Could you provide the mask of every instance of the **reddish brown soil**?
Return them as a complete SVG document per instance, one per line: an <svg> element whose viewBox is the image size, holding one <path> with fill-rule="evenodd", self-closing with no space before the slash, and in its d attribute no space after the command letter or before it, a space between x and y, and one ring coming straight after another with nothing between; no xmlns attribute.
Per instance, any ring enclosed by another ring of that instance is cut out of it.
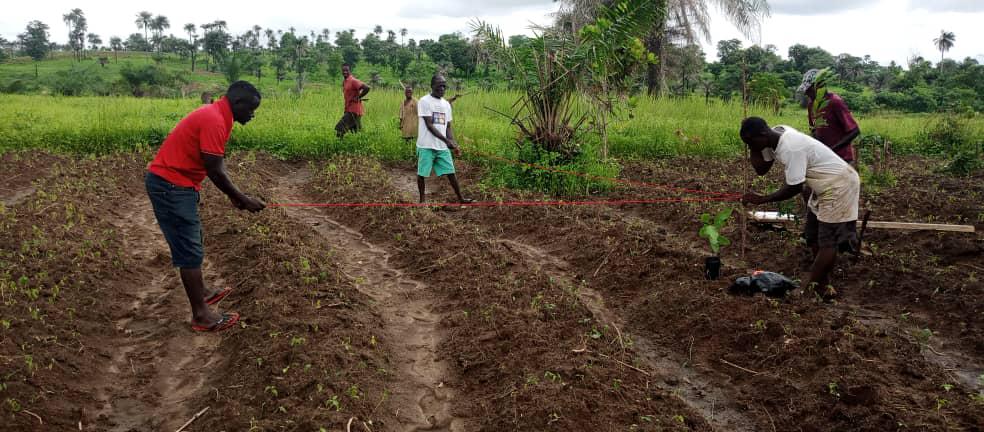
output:
<svg viewBox="0 0 984 432"><path fill-rule="evenodd" d="M841 263L834 281L843 298L828 305L799 290L781 301L727 295L727 280L704 281L701 274L704 246L696 235L698 214L723 205L687 204L617 208L368 209L269 210L255 215L239 212L212 186L203 191L207 283L236 288L218 309L240 312L244 319L239 327L218 335L195 335L188 326L188 305L141 186L146 153L83 160L24 154L0 157L0 187L27 192L0 209L0 418L4 430L110 430L174 430L204 407L210 410L188 430L346 430L404 431L605 430L982 430L979 374L984 373L984 301L981 235L867 231L873 253L858 264ZM325 163L284 163L263 155L241 154L229 162L237 184L272 201L407 201L414 198L413 170L409 163L387 166L361 159L337 158ZM955 179L934 173L927 160L897 160L898 188L865 197L876 219L981 224L983 178ZM758 267L802 278L808 259L794 226L787 232L749 227L745 257L741 257L739 222L726 231L736 243L724 255L726 280ZM682 159L629 164L626 177L696 189L739 191L741 163ZM463 163L459 174L467 192L480 199L543 198L536 194L478 188L482 172ZM451 198L444 180L429 181L432 201ZM610 197L669 196L663 192L618 189ZM756 182L758 190L779 178Z"/></svg>

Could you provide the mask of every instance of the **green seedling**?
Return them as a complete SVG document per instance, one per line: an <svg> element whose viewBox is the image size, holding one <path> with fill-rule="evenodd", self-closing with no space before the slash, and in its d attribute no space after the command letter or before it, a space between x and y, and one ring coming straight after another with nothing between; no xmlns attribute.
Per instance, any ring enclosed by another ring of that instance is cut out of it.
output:
<svg viewBox="0 0 984 432"><path fill-rule="evenodd" d="M841 396L839 392L839 387L837 383L835 382L832 382L828 383L828 393L834 396L839 398Z"/></svg>
<svg viewBox="0 0 984 432"><path fill-rule="evenodd" d="M7 398L6 401L7 405L11 412L20 412L22 408L19 402L15 399L11 398Z"/></svg>
<svg viewBox="0 0 984 432"><path fill-rule="evenodd" d="M720 248L730 245L731 241L722 235L721 232L734 210L729 208L720 212L714 217L706 213L701 215L701 222L704 224L698 233L701 238L707 239L710 248L714 256L718 256L720 252Z"/></svg>
<svg viewBox="0 0 984 432"><path fill-rule="evenodd" d="M360 399L362 395L362 393L359 388L358 386L353 384L350 388L346 391L349 397L353 399Z"/></svg>
<svg viewBox="0 0 984 432"><path fill-rule="evenodd" d="M553 382L557 382L561 380L561 376L557 373L552 372L547 370L544 374L544 378L549 380Z"/></svg>
<svg viewBox="0 0 984 432"><path fill-rule="evenodd" d="M926 328L919 331L916 335L917 340L921 346L925 346L929 344L929 342L933 335L933 331L928 328Z"/></svg>
<svg viewBox="0 0 984 432"><path fill-rule="evenodd" d="M339 397L336 395L332 395L329 399L325 401L326 408L333 409L338 413L341 409L341 403Z"/></svg>

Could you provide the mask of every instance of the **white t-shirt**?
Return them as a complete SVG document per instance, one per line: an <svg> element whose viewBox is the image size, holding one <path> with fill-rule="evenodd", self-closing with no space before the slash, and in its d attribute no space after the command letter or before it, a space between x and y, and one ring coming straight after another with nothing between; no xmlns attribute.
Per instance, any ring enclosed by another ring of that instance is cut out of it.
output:
<svg viewBox="0 0 984 432"><path fill-rule="evenodd" d="M805 183L814 191L808 205L821 222L830 223L848 222L857 220L860 188L860 179L852 167L823 143L788 126L779 126L774 129L783 134L774 153L775 159L785 167L785 181L789 186ZM763 158L767 161L772 160L770 152L763 152Z"/></svg>
<svg viewBox="0 0 984 432"><path fill-rule="evenodd" d="M432 119L434 128L442 134L446 136L448 124L452 122L452 108L449 102L443 99L436 98L429 94L420 99L418 103L418 114L419 118L418 129L417 148L422 148L438 150L448 150L446 143L435 136L427 127L424 118L428 117Z"/></svg>

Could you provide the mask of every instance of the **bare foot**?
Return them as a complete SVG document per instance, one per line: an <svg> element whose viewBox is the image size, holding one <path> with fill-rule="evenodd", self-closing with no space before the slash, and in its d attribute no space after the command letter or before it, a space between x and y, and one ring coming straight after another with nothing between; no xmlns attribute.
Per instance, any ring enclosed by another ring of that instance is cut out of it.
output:
<svg viewBox="0 0 984 432"><path fill-rule="evenodd" d="M210 310L203 316L197 317L193 317L192 322L193 326L208 327L214 326L217 323L223 318L222 314Z"/></svg>

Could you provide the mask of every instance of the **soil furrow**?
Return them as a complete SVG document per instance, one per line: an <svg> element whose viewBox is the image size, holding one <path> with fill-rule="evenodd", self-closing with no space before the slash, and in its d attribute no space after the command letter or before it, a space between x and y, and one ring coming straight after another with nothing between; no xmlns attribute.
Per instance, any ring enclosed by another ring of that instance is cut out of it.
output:
<svg viewBox="0 0 984 432"><path fill-rule="evenodd" d="M394 345L393 350L399 370L393 376L398 379L390 385L391 398L389 402L394 417L403 431L463 431L464 419L453 416L452 411L455 392L445 384L448 374L447 364L438 359L438 347L444 336L438 326L441 318L429 297L427 285L408 277L405 273L389 264L390 255L386 250L367 241L359 232L331 219L320 209L291 208L286 211L289 216L309 226L338 250L338 263L343 272L353 280L359 290L372 299L383 320L384 338ZM303 195L301 188L312 177L309 170L301 169L282 180L276 191L276 196L286 200L299 201Z"/></svg>
<svg viewBox="0 0 984 432"><path fill-rule="evenodd" d="M216 335L195 334L187 328L189 311L185 294L179 279L170 264L168 247L157 227L151 206L145 195L138 192L114 212L116 224L122 235L122 241L132 260L127 271L132 276L129 299L121 299L114 322L116 332L108 343L114 352L104 374L94 377L99 407L96 416L99 425L109 431L152 430L175 430L196 411L188 402L199 392L203 391L209 368L222 360L214 355L219 339ZM212 284L222 285L222 280L213 280Z"/></svg>
<svg viewBox="0 0 984 432"><path fill-rule="evenodd" d="M726 431L753 431L759 429L754 422L730 403L730 398L719 388L696 371L683 365L692 364L692 360L679 357L668 350L662 349L641 335L631 334L632 349L637 355L637 363L662 380L667 390L677 396L693 409L701 414L708 423L717 430ZM551 277L569 286L578 286L577 294L580 300L599 323L610 324L619 329L627 329L626 320L606 306L603 295L585 283L579 284L571 277L572 269L568 263L544 250L515 239L499 239L501 244L527 257L534 265Z"/></svg>

